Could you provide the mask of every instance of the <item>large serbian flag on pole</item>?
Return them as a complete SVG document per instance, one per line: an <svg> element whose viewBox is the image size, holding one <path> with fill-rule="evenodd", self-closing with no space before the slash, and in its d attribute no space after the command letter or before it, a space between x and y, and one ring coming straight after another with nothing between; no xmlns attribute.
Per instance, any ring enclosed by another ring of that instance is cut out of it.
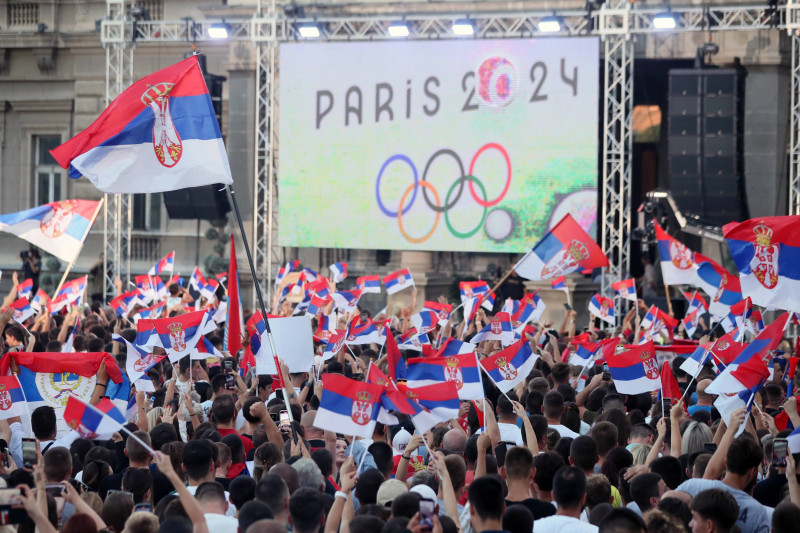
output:
<svg viewBox="0 0 800 533"><path fill-rule="evenodd" d="M136 82L116 98L89 127L50 153L63 168L68 168L70 177L76 179L83 175L102 191L108 193L131 193L160 192L217 183L232 184L232 178L224 145L209 93L196 56L156 72Z"/></svg>
<svg viewBox="0 0 800 533"><path fill-rule="evenodd" d="M800 289L800 216L780 216L748 220L744 222L727 224L723 228L724 235L727 240L731 255L739 270L742 294L751 297L753 304L793 311L800 311L800 300L796 297Z"/></svg>
<svg viewBox="0 0 800 533"><path fill-rule="evenodd" d="M0 231L11 233L25 240L60 259L71 263L78 255L99 211L101 202L82 200L64 200L43 205L15 213L0 215Z"/></svg>
<svg viewBox="0 0 800 533"><path fill-rule="evenodd" d="M543 280L555 278L579 270L592 269L609 265L608 259L601 249L571 216L567 214L552 228L532 250L516 263L514 269L520 276L530 280Z"/></svg>

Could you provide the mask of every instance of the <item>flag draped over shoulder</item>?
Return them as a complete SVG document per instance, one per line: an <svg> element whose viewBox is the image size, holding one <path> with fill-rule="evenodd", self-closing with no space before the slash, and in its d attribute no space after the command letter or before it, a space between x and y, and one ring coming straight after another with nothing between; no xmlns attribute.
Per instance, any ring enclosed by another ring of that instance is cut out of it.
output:
<svg viewBox="0 0 800 533"><path fill-rule="evenodd" d="M0 230L17 236L64 261L71 262L76 258L82 248L85 239L99 211L100 202L74 199L50 203L15 213L0 215Z"/></svg>
<svg viewBox="0 0 800 533"><path fill-rule="evenodd" d="M217 183L232 184L232 178L224 145L209 93L196 56L187 59L142 78L119 95L89 127L65 143L50 151L62 168L68 168L70 177L76 179L83 175L102 191L108 193L137 193L160 192Z"/></svg>

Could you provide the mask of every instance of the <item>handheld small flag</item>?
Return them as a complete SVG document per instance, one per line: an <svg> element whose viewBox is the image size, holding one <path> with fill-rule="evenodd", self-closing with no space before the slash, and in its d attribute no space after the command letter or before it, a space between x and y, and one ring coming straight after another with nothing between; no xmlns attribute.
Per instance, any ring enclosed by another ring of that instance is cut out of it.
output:
<svg viewBox="0 0 800 533"><path fill-rule="evenodd" d="M347 312L352 312L356 309L362 293L362 290L353 290L351 291L340 291L333 294L332 297L337 310L341 309Z"/></svg>
<svg viewBox="0 0 800 533"><path fill-rule="evenodd" d="M463 400L479 399L484 397L483 388L477 359L474 353L432 358L410 358L407 363L408 371L408 387L413 388L449 381L454 381L459 394L459 398Z"/></svg>
<svg viewBox="0 0 800 533"><path fill-rule="evenodd" d="M363 293L374 293L379 294L381 291L380 276L376 275L368 275L366 276L362 276L357 278L356 283L356 288Z"/></svg>
<svg viewBox="0 0 800 533"><path fill-rule="evenodd" d="M654 346L652 342L641 345L625 345L626 351L616 355L606 360L617 391L622 394L638 394L655 391L661 387L660 376Z"/></svg>
<svg viewBox="0 0 800 533"><path fill-rule="evenodd" d="M139 348L129 342L124 338L116 334L111 337L116 342L126 345L126 370L129 380L133 382L145 377L147 371L167 356L163 355L155 355Z"/></svg>
<svg viewBox="0 0 800 533"><path fill-rule="evenodd" d="M23 297L18 299L8 306L13 310L12 319L20 324L24 323L29 318L35 314L36 312L27 299Z"/></svg>
<svg viewBox="0 0 800 533"><path fill-rule="evenodd" d="M338 374L331 374L327 373L322 375L323 390L314 424L319 429L340 433L357 437L368 438L372 436L381 404L381 398L384 388L379 385L353 380Z"/></svg>
<svg viewBox="0 0 800 533"><path fill-rule="evenodd" d="M164 257L149 270L148 273L149 276L155 276L160 275L165 271L169 270L171 276L174 268L174 261L175 253L176 252L172 251Z"/></svg>
<svg viewBox="0 0 800 533"><path fill-rule="evenodd" d="M387 327L386 336L386 349L389 377L395 381L407 379L407 366L398 348L395 338L391 331Z"/></svg>
<svg viewBox="0 0 800 533"><path fill-rule="evenodd" d="M392 273L384 277L382 281L386 289L387 294L391 295L411 286L414 286L414 282L409 269L405 268Z"/></svg>
<svg viewBox="0 0 800 533"><path fill-rule="evenodd" d="M557 277L552 279L551 286L552 290L560 290L564 292L568 295L569 294L569 290L566 285L565 279L566 279L564 275Z"/></svg>
<svg viewBox="0 0 800 533"><path fill-rule="evenodd" d="M348 274L347 269L348 264L344 262L337 262L329 266L329 269L331 273L331 278L334 283L338 283L342 281L347 278Z"/></svg>
<svg viewBox="0 0 800 533"><path fill-rule="evenodd" d="M443 327L446 326L449 320L450 314L452 312L453 306L449 304L444 304L436 302L429 301L425 301L423 305L423 309L436 313L438 321Z"/></svg>
<svg viewBox="0 0 800 533"><path fill-rule="evenodd" d="M614 304L612 299L604 297L596 293L591 299L588 307L590 314L613 326L615 322Z"/></svg>
<svg viewBox="0 0 800 533"><path fill-rule="evenodd" d="M18 297L23 297L29 300L31 299L33 286L33 278L28 278L16 286L17 293Z"/></svg>
<svg viewBox="0 0 800 533"><path fill-rule="evenodd" d="M491 377L495 384L502 392L506 393L525 380L533 368L536 361L539 357L533 353L529 341L521 339L499 352L480 361L480 363Z"/></svg>
<svg viewBox="0 0 800 533"><path fill-rule="evenodd" d="M64 412L64 419L68 425L78 432L82 437L92 440L107 440L111 438L114 432L118 432L123 425L127 423L125 415L107 398L103 398L97 405L93 406L82 401L77 396L69 394Z"/></svg>
<svg viewBox="0 0 800 533"><path fill-rule="evenodd" d="M508 346L514 342L514 336L511 322L511 318L508 313L501 312L494 315L486 326L470 340L474 344L487 340L499 340L504 346Z"/></svg>
<svg viewBox="0 0 800 533"><path fill-rule="evenodd" d="M158 337L160 344L168 354L170 362L174 362L191 353L198 341L204 334L209 333L215 329L215 325L208 312L201 310L173 317L157 319L150 321Z"/></svg>
<svg viewBox="0 0 800 533"><path fill-rule="evenodd" d="M23 416L28 413L28 409L22 387L16 375L9 376L0 376L0 420L4 420L10 418L18 416Z"/></svg>
<svg viewBox="0 0 800 533"><path fill-rule="evenodd" d="M635 282L635 278L629 278L612 284L612 287L617 293L621 298L634 302L638 301L637 300L637 295Z"/></svg>

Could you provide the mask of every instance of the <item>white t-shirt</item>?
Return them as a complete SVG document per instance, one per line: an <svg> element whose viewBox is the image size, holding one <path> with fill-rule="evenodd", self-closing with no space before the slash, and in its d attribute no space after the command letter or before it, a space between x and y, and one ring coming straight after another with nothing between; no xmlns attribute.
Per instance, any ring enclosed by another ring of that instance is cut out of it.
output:
<svg viewBox="0 0 800 533"><path fill-rule="evenodd" d="M533 530L537 533L598 533L598 527L584 522L576 518L558 515L554 515L534 521L534 526Z"/></svg>
<svg viewBox="0 0 800 533"><path fill-rule="evenodd" d="M512 442L519 446L524 446L521 430L515 424L503 423L498 423L499 432L500 432L501 441L506 442Z"/></svg>
<svg viewBox="0 0 800 533"><path fill-rule="evenodd" d="M581 435L564 426L559 424L557 425L549 425L549 428L556 430L560 435L561 437L565 437L576 438Z"/></svg>
<svg viewBox="0 0 800 533"><path fill-rule="evenodd" d="M220 514L208 513L204 514L208 530L215 533L238 533L238 519L233 517L220 515Z"/></svg>
<svg viewBox="0 0 800 533"><path fill-rule="evenodd" d="M230 501L230 496L228 491L224 492L228 506L226 514L227 517L235 517L237 512L236 508ZM187 486L188 491L194 496L197 490L198 486ZM210 531L215 531L211 526L207 519L208 526ZM208 519L208 516L222 516L218 515L207 514L205 515ZM237 522L237 528L238 526L238 520Z"/></svg>

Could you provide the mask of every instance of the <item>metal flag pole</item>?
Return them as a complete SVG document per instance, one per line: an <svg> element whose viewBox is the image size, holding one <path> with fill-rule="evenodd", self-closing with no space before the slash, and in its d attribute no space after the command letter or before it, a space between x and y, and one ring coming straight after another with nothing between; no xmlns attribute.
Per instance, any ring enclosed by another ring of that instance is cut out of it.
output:
<svg viewBox="0 0 800 533"><path fill-rule="evenodd" d="M227 187L234 209L245 250L253 281L260 309L262 314L271 351L275 359L277 374L281 376L281 369L279 365L278 356L266 310L262 293L255 270L251 252L245 231L234 189L232 182ZM291 422L294 422L288 395L288 388L293 385L284 383L284 399L287 412L289 416L293 435L296 441L296 431Z"/></svg>

